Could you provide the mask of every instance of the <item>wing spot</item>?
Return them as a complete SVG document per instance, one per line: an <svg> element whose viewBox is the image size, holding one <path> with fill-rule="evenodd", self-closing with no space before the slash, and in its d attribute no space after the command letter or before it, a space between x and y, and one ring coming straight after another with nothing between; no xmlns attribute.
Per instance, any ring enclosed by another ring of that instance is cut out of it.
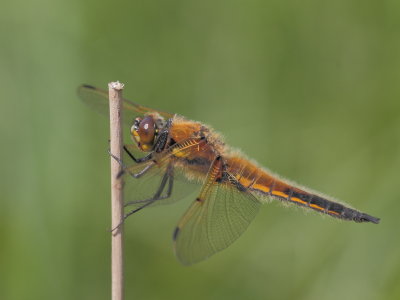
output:
<svg viewBox="0 0 400 300"><path fill-rule="evenodd" d="M176 227L173 234L173 240L175 241L176 240L178 235L180 231L180 228L178 227Z"/></svg>
<svg viewBox="0 0 400 300"><path fill-rule="evenodd" d="M95 90L97 89L93 86L86 84L81 85L86 88L87 88Z"/></svg>

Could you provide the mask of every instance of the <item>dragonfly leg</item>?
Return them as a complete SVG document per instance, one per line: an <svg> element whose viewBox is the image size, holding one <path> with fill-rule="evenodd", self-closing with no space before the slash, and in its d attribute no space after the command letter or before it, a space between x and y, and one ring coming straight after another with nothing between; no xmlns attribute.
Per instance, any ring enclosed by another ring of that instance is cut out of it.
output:
<svg viewBox="0 0 400 300"><path fill-rule="evenodd" d="M152 159L152 153L150 153L144 157L137 159L136 159L130 151L124 146L123 148L128 155L138 164L148 161L151 159ZM154 164L150 164L152 165L147 165L147 166L137 173L134 174L130 173L131 176L135 178L139 178L143 175L149 170L150 170L153 165L154 167ZM127 167L123 165L122 161L117 159L115 156L110 153L111 156L118 161L123 168L119 173L117 176L117 178L121 177L124 173L125 174Z"/></svg>
<svg viewBox="0 0 400 300"><path fill-rule="evenodd" d="M128 154L131 159L137 163L142 163L147 161L151 159L153 154L151 153L141 158L135 158L132 153L128 150L126 146L124 145L123 147L124 151ZM124 165L121 159L120 159L111 153L109 149L108 151L109 155L113 158L123 167L124 167Z"/></svg>
<svg viewBox="0 0 400 300"><path fill-rule="evenodd" d="M124 222L128 217L137 212L157 201L169 198L171 196L173 187L173 176L171 176L171 171L167 171L164 175L160 185L153 197L145 200L127 202L124 206L125 207L126 207L130 205L141 203L145 203L143 205L125 214L123 218L119 224L111 230L112 232L119 228ZM168 187L167 194L163 196L160 195L163 191L168 180Z"/></svg>
<svg viewBox="0 0 400 300"><path fill-rule="evenodd" d="M124 207L137 204L140 203L144 203L143 207L140 207L136 209L131 213L133 213L139 210L156 201L163 200L168 198L171 196L173 188L173 179L172 170L168 170L164 175L160 185L153 197L143 200L132 201L125 203ZM167 181L168 179L168 188L166 192L166 195L161 196L162 193L165 188Z"/></svg>
<svg viewBox="0 0 400 300"><path fill-rule="evenodd" d="M144 175L145 174L155 165L153 164L149 165L147 165L147 166L137 173L131 174L133 173L130 173L128 174L135 178L137 179ZM121 177L124 173L125 175L125 170L121 170L117 176L117 178Z"/></svg>
<svg viewBox="0 0 400 300"><path fill-rule="evenodd" d="M145 162L151 159L152 159L152 157L153 153L151 152L147 155L141 158L135 158L133 155L125 145L123 147L124 150L128 155L131 159L137 163L140 163Z"/></svg>
<svg viewBox="0 0 400 300"><path fill-rule="evenodd" d="M120 159L111 153L110 149L107 150L109 151L107 151L110 156L117 161L120 165L120 166L124 168L125 167L121 159Z"/></svg>
<svg viewBox="0 0 400 300"><path fill-rule="evenodd" d="M108 151L109 155L113 158L119 163L122 168L122 170L117 174L117 178L120 178L124 173L125 175L125 170L127 167L123 164L122 160L121 160L111 153L109 149ZM147 166L137 173L133 174L130 174L131 176L135 178L139 178L147 172L153 165L147 165Z"/></svg>

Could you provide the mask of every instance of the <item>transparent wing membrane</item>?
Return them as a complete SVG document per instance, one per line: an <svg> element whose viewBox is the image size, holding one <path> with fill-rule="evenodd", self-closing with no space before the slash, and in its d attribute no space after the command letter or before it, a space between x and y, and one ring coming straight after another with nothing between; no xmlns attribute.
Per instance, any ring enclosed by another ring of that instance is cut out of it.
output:
<svg viewBox="0 0 400 300"><path fill-rule="evenodd" d="M175 251L178 258L183 264L189 265L200 261L227 247L231 244L245 231L256 215L260 207L261 203L252 195L246 191L239 191L235 186L230 183L218 183L214 182L199 194L202 196L196 200L181 219L174 233L175 245Z"/></svg>
<svg viewBox="0 0 400 300"><path fill-rule="evenodd" d="M203 142L187 141L175 145L162 152L164 153L154 154L154 158L142 163L135 163L125 152L123 161L131 163L130 165L124 166L123 171L125 186L124 186L127 211L132 211L142 206L154 206L160 204L168 204L173 203L193 193L198 193L201 185L199 183L189 181L184 174L184 170L175 165L175 155L185 155L186 152L190 152L193 148L197 148L198 144ZM136 154L136 150L131 146L124 146L130 151Z"/></svg>
<svg viewBox="0 0 400 300"><path fill-rule="evenodd" d="M151 161L140 164L134 164L126 168L125 167L124 180L125 184L124 187L126 211L130 211L140 207L151 202L153 202L146 206L155 206L161 204L170 204L182 199L200 189L199 185L194 183L188 182L181 172L172 164L167 166L167 163L161 164L155 164ZM144 172L138 179L133 176L142 172Z"/></svg>
<svg viewBox="0 0 400 300"><path fill-rule="evenodd" d="M78 94L82 101L92 108L94 110L102 114L107 115L109 114L109 109L108 92L104 90L88 85L83 85L78 88ZM165 118L168 119L173 117L173 115L169 113L159 111L139 105L127 99L123 99L122 119L125 124L131 126L135 117L142 116L146 113L152 112L156 112Z"/></svg>

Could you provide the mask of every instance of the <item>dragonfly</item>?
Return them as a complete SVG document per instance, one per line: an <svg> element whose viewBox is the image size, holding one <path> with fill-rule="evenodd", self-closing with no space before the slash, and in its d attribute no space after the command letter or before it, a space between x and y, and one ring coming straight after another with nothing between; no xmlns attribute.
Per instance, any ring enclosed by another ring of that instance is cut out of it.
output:
<svg viewBox="0 0 400 300"><path fill-rule="evenodd" d="M207 125L181 116L149 108L123 98L122 111L123 122L130 127L130 135L133 143L124 146L124 151L130 163L121 162L123 171L117 176L124 176L124 181L136 182L135 188L125 206L129 211L124 215L124 219L146 207L173 202L190 194L194 186L200 187L197 194L193 196L193 201L178 223L173 233L174 250L179 261L185 265L190 265L201 261L226 248L241 236L258 213L261 205L274 199L287 203L291 203L338 219L360 223L367 222L378 224L380 219L357 210L338 201L292 183L262 167L225 143L219 134ZM85 103L103 114L108 114L108 92L90 85L83 85L78 88L78 94ZM135 151L143 156L139 158Z"/></svg>

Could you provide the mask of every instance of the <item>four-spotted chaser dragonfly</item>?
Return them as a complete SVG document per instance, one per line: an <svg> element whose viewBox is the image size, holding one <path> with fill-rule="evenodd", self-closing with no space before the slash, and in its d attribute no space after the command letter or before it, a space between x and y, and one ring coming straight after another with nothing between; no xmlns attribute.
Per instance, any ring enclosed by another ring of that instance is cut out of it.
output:
<svg viewBox="0 0 400 300"><path fill-rule="evenodd" d="M126 203L125 207L134 207L125 214L125 218L143 208L159 203L169 203L170 199L179 198L180 191L176 186L177 182L183 180L201 185L199 193L193 197L193 202L179 222L173 233L173 238L176 255L183 264L189 265L200 261L229 246L244 232L256 215L261 205L271 198L294 204L337 218L350 221L379 223L379 219L317 194L294 185L259 166L225 144L217 133L207 125L176 115L145 107L125 99L123 99L123 120L131 123L130 133L136 147L147 154L140 158L134 157L132 145L123 147L132 164L123 166L122 176L130 177L125 179L140 182L134 192L135 198ZM79 95L86 104L103 113L108 113L108 93L92 86L84 85L78 88ZM149 190L146 180L150 178L156 183L144 199L137 199L141 189Z"/></svg>

